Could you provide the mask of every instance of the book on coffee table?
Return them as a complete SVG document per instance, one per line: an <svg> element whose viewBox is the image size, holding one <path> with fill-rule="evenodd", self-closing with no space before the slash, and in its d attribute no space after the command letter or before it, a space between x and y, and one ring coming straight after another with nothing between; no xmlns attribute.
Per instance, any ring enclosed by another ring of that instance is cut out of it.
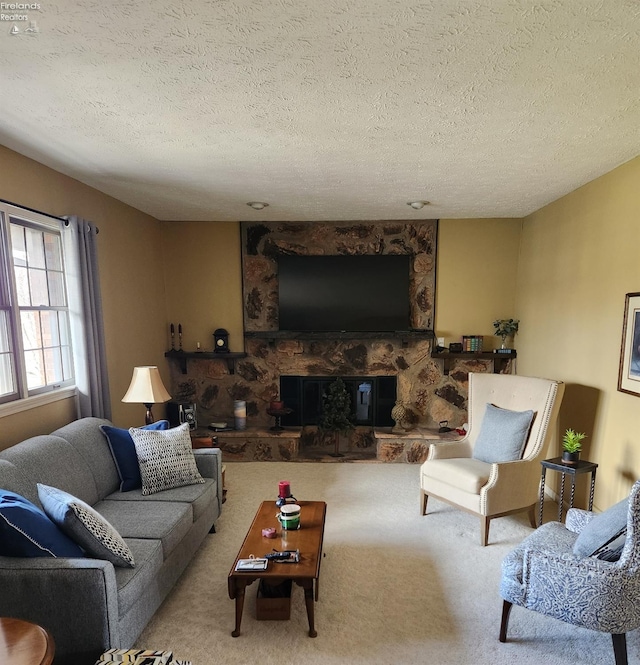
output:
<svg viewBox="0 0 640 665"><path fill-rule="evenodd" d="M268 564L268 560L265 558L251 558L247 559L238 559L235 569L236 571L241 572L263 571L267 569Z"/></svg>

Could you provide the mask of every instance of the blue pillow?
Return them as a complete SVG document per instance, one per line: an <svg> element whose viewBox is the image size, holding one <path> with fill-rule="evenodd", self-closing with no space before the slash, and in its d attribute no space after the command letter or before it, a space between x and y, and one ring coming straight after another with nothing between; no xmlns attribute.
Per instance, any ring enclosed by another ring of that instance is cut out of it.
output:
<svg viewBox="0 0 640 665"><path fill-rule="evenodd" d="M101 515L90 506L81 500L68 493L53 487L37 483L38 495L46 513L66 534L83 547L89 556L110 561L113 565L123 567L134 567L135 563L132 552L124 540L113 526Z"/></svg>
<svg viewBox="0 0 640 665"><path fill-rule="evenodd" d="M76 558L85 556L83 550L59 529L42 510L22 496L5 490L0 490L0 555L11 557L71 557Z"/></svg>
<svg viewBox="0 0 640 665"><path fill-rule="evenodd" d="M124 492L142 488L142 483L138 460L134 443L128 430L101 424L100 428L107 439L121 480L120 491ZM170 427L168 420L161 420L141 428L151 430L166 430Z"/></svg>
<svg viewBox="0 0 640 665"><path fill-rule="evenodd" d="M473 450L473 458L489 463L496 463L512 461L521 459L535 413L531 410L519 412L497 407L491 404L487 403L479 434Z"/></svg>
<svg viewBox="0 0 640 665"><path fill-rule="evenodd" d="M605 511L597 515L583 528L574 544L573 551L577 556L584 557L592 556L610 561L618 560L623 549L626 538L627 523L629 500L625 498Z"/></svg>

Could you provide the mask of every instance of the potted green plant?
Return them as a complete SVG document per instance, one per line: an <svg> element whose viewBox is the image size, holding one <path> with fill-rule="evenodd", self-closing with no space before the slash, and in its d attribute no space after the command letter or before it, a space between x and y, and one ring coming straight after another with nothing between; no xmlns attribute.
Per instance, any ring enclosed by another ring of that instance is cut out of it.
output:
<svg viewBox="0 0 640 665"><path fill-rule="evenodd" d="M575 431L569 428L565 433L562 440L563 452L562 457L562 461L564 464L575 465L578 463L582 446L582 442L586 435Z"/></svg>
<svg viewBox="0 0 640 665"><path fill-rule="evenodd" d="M354 429L351 398L342 379L338 378L330 384L322 396L322 412L320 417L319 426L320 431L331 433L334 439L335 452L329 455L336 457L340 457L344 456L339 452L339 438L341 433L345 434Z"/></svg>
<svg viewBox="0 0 640 665"><path fill-rule="evenodd" d="M499 319L494 321L493 324L495 331L495 335L502 338L502 342L501 349L506 349L506 338L511 336L517 333L519 328L519 320L511 318L509 319Z"/></svg>

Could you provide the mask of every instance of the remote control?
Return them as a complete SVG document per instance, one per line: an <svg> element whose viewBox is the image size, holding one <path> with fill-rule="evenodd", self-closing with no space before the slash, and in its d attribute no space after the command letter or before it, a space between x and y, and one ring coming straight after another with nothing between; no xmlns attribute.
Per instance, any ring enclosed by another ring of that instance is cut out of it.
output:
<svg viewBox="0 0 640 665"><path fill-rule="evenodd" d="M271 560L275 560L286 559L290 558L292 552L286 551L282 551L284 552L274 552L266 554L264 558Z"/></svg>

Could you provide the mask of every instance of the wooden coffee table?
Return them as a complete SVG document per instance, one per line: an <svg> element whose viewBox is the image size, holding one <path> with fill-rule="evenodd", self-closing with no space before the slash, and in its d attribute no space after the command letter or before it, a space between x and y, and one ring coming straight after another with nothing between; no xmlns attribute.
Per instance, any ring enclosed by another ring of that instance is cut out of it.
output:
<svg viewBox="0 0 640 665"><path fill-rule="evenodd" d="M53 637L47 630L40 626L23 620L12 618L0 618L0 664L5 665L50 665L53 660L55 649Z"/></svg>
<svg viewBox="0 0 640 665"><path fill-rule="evenodd" d="M252 523L228 576L228 585L229 597L235 600L235 628L232 632L233 637L239 637L246 587L258 580L264 579L270 584L278 584L286 580L291 580L304 589L306 610L309 626L309 637L316 637L317 633L314 624L314 603L318 598L318 588L326 510L326 503L319 501L301 501L297 502L301 507L301 526L299 530L285 532L286 540L281 537L282 530L276 519L277 507L274 501L265 501L261 505ZM268 568L263 571L239 572L235 571L237 561L251 556L262 557L273 550L300 550L300 561L296 563L280 563L269 561ZM262 536L262 528L277 527L278 536L273 540Z"/></svg>

